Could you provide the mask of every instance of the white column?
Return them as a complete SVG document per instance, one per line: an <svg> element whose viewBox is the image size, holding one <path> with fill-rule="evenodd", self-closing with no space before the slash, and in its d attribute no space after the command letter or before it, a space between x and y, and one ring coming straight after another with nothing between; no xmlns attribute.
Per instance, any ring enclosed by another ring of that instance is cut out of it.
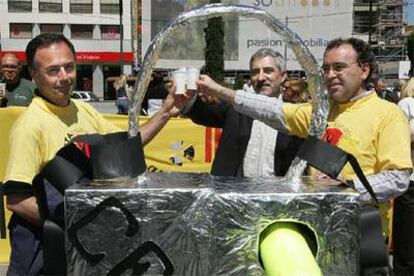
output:
<svg viewBox="0 0 414 276"><path fill-rule="evenodd" d="M69 25L68 24L64 24L63 27L63 34L66 38L71 39L71 30Z"/></svg>
<svg viewBox="0 0 414 276"><path fill-rule="evenodd" d="M93 66L93 77L92 75L93 81L93 92L101 99L103 99L104 95L104 77L102 68L102 64L98 63L94 63Z"/></svg>
<svg viewBox="0 0 414 276"><path fill-rule="evenodd" d="M101 38L101 31L99 25L94 25L93 32L93 39L96 40L100 40Z"/></svg>
<svg viewBox="0 0 414 276"><path fill-rule="evenodd" d="M69 14L70 12L70 1L62 1L62 8L63 14Z"/></svg>

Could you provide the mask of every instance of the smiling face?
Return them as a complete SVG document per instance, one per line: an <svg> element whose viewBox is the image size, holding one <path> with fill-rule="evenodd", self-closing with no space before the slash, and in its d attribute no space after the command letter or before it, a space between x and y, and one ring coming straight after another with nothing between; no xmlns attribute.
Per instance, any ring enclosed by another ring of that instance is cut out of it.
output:
<svg viewBox="0 0 414 276"><path fill-rule="evenodd" d="M17 83L19 80L19 75L21 70L21 66L16 56L12 54L5 54L1 60L1 64L0 68L1 74L6 83L12 83L10 84Z"/></svg>
<svg viewBox="0 0 414 276"><path fill-rule="evenodd" d="M250 81L253 86L256 93L269 96L278 96L280 92L281 85L286 78L286 72L283 72L276 67L276 63L275 59L271 56L264 56L266 57L256 59L252 61L250 71Z"/></svg>
<svg viewBox="0 0 414 276"><path fill-rule="evenodd" d="M369 74L370 68L368 64L358 64L357 53L350 44L344 44L325 52L322 69L324 73L324 78L327 89L331 98L338 103L344 103L349 102L349 100L365 91L365 87L364 83Z"/></svg>
<svg viewBox="0 0 414 276"><path fill-rule="evenodd" d="M34 57L34 68L30 69L31 76L35 81L42 96L57 106L67 106L70 100L70 96L76 84L76 67L74 55L68 46L63 42L57 42L38 49Z"/></svg>

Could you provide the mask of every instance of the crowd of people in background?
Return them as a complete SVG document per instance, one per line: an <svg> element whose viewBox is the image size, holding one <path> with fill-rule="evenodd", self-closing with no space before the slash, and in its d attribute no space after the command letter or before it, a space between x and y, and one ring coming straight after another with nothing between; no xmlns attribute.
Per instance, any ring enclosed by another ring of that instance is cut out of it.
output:
<svg viewBox="0 0 414 276"><path fill-rule="evenodd" d="M179 98L172 97L174 85L158 72L154 72L143 103L141 114L155 117L140 129L144 142L148 143L172 116L189 117L194 123L212 127L222 128L223 132L210 174L222 176L284 176L307 134L307 129L301 128L310 117L306 108L300 109L290 104L311 102L306 79L288 76L285 62L280 54L271 49L260 49L251 58L249 63L250 75L242 90L236 92L215 82L205 75L200 78L199 85L207 92ZM336 121L344 111L350 112L348 105L359 104L378 113L378 105L389 113L376 116L381 119L372 133L363 134L380 136L382 130L390 131L389 135L395 134L401 136L383 138L372 153L373 158L362 162L367 162L371 181L384 201L394 198L394 268L397 276L414 272L413 216L414 212L414 174L411 174L408 188L401 183L411 172L412 164L402 157L403 150L409 150L409 142L414 143L414 78L396 83L392 89L388 87L385 80L380 77L374 66L375 60L362 55L369 54L364 43L356 39L333 41L326 50L322 72L329 92L335 106L330 114L330 128L338 122L337 129L344 125L356 133L362 129L354 129L358 118L353 117L342 122ZM31 167L18 161L24 153L22 145L26 147L42 145L28 131L36 132L40 129L32 129L36 124L43 125L42 116L57 121L50 126L62 124L61 120L49 118L51 105L60 110L70 105L77 105L78 114L102 127L97 129L85 129L85 133L109 133L119 129L107 123L100 114L90 107L69 100L76 81L75 51L72 44L62 36L44 34L34 39L29 46L26 54L30 73L34 81L27 80L20 77L22 66L16 55L9 53L2 56L0 65L1 81L4 85L4 93L0 96L1 106L29 106L28 111L12 134L13 139L5 187L12 192L8 196L8 208L15 213L10 230L18 233L29 224L33 243L39 246L39 234L31 228L40 222L33 193L26 192L33 178L39 171L42 165L56 153L58 146L40 162L38 156L32 156L24 162L33 161ZM115 82L117 114L127 115L133 88L128 83L126 75L121 75ZM12 254L10 272L26 273L32 269L24 260L27 254L17 256ZM256 111L268 108L266 115L273 114L276 129L263 122L263 115ZM362 194L366 194L363 187L349 173L346 180ZM408 122L411 132L411 141L405 141L404 125ZM385 152L399 150L399 138L404 149L392 156ZM394 139L395 149L379 147L391 144L390 139ZM27 250L27 245L18 242L13 245ZM328 131L324 139L329 142L332 135ZM56 78L56 82L64 91L55 87L52 78ZM383 157L382 164L370 164L372 160L380 161ZM356 157L366 158L359 152L353 152ZM414 151L411 149L411 161L414 161ZM406 117L400 115L397 105ZM32 137L33 141L29 143L26 137ZM338 87L344 83L344 91ZM392 106L378 98L391 102ZM395 164L389 160L395 157ZM385 188L383 182L390 186ZM37 150L30 153L41 153ZM363 76L356 80L356 76Z"/></svg>

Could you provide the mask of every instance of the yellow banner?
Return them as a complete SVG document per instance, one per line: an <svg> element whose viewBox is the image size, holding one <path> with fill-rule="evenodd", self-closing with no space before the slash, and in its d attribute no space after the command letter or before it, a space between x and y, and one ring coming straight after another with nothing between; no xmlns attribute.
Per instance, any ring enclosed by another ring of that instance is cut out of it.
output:
<svg viewBox="0 0 414 276"><path fill-rule="evenodd" d="M211 162L214 158L214 154L220 135L220 130L196 125L188 119L176 118L172 118L169 122L160 132L144 149L148 171L154 172L158 171L179 172L209 172L211 167ZM14 122L25 109L21 107L0 108L0 179L4 178L9 150L9 132ZM105 118L124 129L127 130L128 126L128 116L104 114ZM6 240L0 240L0 263L7 263L9 258L10 250L8 236ZM146 122L149 119L143 116L140 120L140 125ZM6 216L7 224L10 217L10 212L6 211Z"/></svg>

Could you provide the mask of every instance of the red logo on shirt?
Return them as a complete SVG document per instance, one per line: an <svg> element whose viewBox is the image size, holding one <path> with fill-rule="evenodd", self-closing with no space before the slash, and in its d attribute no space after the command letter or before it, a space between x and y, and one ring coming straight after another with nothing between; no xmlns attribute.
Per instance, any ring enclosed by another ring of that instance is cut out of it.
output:
<svg viewBox="0 0 414 276"><path fill-rule="evenodd" d="M90 158L91 153L90 152L90 144L82 142L73 142L74 145L80 150L84 153L87 158ZM71 142L74 137L79 136L75 134L75 135L68 133L67 132L64 143L65 145Z"/></svg>
<svg viewBox="0 0 414 276"><path fill-rule="evenodd" d="M339 141L343 134L341 130L336 128L327 128L322 138L322 140L331 144L332 145L337 145Z"/></svg>
<svg viewBox="0 0 414 276"><path fill-rule="evenodd" d="M90 144L82 142L74 142L74 145L85 154L85 156L89 159L91 155L90 148Z"/></svg>

